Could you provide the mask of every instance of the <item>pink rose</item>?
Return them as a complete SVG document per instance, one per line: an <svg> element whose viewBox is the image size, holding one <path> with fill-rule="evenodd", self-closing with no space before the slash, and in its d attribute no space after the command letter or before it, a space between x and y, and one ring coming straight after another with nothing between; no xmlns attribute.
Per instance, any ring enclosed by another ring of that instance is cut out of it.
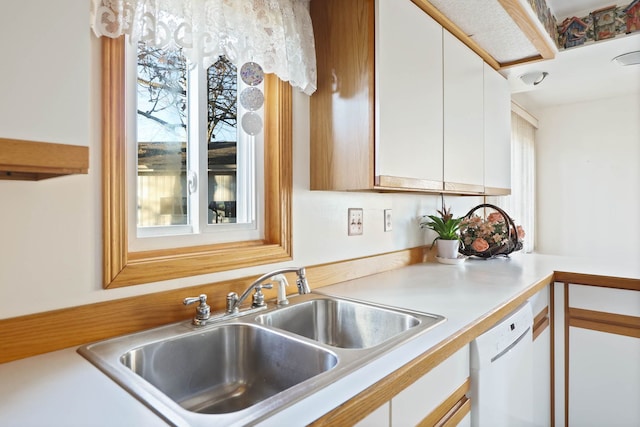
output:
<svg viewBox="0 0 640 427"><path fill-rule="evenodd" d="M490 223L504 222L504 217L498 212L494 212L488 215L487 221L492 222Z"/></svg>
<svg viewBox="0 0 640 427"><path fill-rule="evenodd" d="M488 249L489 249L489 245L487 241L482 238L476 238L471 245L472 249L476 251L477 252L483 252Z"/></svg>
<svg viewBox="0 0 640 427"><path fill-rule="evenodd" d="M516 228L517 228L517 235L520 240L522 240L525 236L525 232L522 227L518 225Z"/></svg>

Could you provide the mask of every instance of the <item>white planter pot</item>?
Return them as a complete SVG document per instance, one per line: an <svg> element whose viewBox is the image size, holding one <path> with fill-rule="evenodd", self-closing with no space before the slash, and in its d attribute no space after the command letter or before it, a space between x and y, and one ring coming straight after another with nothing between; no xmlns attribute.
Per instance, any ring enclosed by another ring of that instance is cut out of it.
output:
<svg viewBox="0 0 640 427"><path fill-rule="evenodd" d="M437 239L437 252L439 258L443 258L454 259L458 257L459 240L447 240Z"/></svg>

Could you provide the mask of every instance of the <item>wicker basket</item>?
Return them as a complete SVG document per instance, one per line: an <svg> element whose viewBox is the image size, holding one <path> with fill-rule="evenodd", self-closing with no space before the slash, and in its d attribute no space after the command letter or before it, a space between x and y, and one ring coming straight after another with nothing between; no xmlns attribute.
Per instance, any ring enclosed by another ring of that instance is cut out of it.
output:
<svg viewBox="0 0 640 427"><path fill-rule="evenodd" d="M512 218L511 218L500 208L491 204L480 204L469 211L464 217L466 219L470 219L476 210L483 208L490 208L498 212L504 218L507 228L508 239L506 243L490 245L487 250L480 252L473 249L470 245L465 245L463 241L458 252L468 256L474 256L487 259L499 256L503 256L508 257L510 253L522 249L523 245L521 241L519 241L517 233L517 228Z"/></svg>

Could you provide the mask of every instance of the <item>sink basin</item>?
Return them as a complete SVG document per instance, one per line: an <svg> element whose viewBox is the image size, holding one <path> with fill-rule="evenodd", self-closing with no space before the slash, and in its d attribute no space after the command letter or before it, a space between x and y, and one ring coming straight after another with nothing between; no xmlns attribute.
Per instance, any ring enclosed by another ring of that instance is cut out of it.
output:
<svg viewBox="0 0 640 427"><path fill-rule="evenodd" d="M310 345L253 325L245 324L220 325L201 333L149 344L126 352L121 358L122 363L187 410L209 414L229 413L247 408L276 394L332 368L337 364L337 357L324 349Z"/></svg>
<svg viewBox="0 0 640 427"><path fill-rule="evenodd" d="M232 315L216 314L206 326L195 326L186 321L82 346L77 351L117 383L156 413L171 425L195 427L215 425L234 426L253 425L355 372L362 367L445 321L442 316L433 315L312 293L291 297L289 306L261 308Z"/></svg>
<svg viewBox="0 0 640 427"><path fill-rule="evenodd" d="M285 330L332 346L343 348L367 348L376 346L418 325L422 322L414 315L398 311L347 300L330 298L312 300L257 316L256 321L262 324ZM434 324L438 318L432 318Z"/></svg>

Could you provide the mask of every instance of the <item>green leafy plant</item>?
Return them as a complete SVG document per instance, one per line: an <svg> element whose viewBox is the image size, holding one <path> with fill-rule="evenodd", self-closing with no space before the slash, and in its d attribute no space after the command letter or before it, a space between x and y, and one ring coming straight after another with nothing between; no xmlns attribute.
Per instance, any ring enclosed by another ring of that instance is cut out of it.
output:
<svg viewBox="0 0 640 427"><path fill-rule="evenodd" d="M454 218L449 209L448 210L444 206L442 211L438 210L439 216L433 215L425 215L421 217L420 226L422 228L427 228L435 231L438 235L433 242L434 244L437 239L448 240L460 240L459 233L460 226L463 218Z"/></svg>

